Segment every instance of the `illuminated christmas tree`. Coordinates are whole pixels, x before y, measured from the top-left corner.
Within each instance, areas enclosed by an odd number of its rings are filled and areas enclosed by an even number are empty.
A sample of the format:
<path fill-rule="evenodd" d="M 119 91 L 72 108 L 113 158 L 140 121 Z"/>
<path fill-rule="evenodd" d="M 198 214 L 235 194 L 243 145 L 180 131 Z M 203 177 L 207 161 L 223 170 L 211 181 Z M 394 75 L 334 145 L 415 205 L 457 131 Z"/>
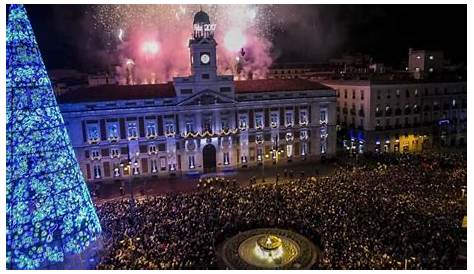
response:
<path fill-rule="evenodd" d="M 22 269 L 53 268 L 90 247 L 101 232 L 100 224 L 78 164 L 58 106 L 30 23 L 23 5 L 11 5 L 7 26 L 6 41 L 7 51 L 6 56 L 7 68 L 6 72 L 7 108 L 7 145 L 6 149 L 7 171 L 6 203 L 7 243 L 6 263 L 8 269 Z"/>

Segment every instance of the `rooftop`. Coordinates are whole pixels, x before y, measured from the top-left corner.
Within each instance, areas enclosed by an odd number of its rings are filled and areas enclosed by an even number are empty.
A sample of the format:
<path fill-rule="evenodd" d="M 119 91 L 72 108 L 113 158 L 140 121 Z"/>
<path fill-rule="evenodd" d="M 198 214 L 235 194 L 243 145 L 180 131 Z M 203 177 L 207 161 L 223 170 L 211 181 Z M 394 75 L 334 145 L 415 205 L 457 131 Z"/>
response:
<path fill-rule="evenodd" d="M 302 79 L 263 79 L 259 80 L 254 80 L 234 81 L 236 93 L 253 93 L 264 92 L 287 91 L 293 91 L 316 90 L 327 90 L 331 89 L 331 88 L 320 83 Z"/>
<path fill-rule="evenodd" d="M 78 89 L 74 91 L 68 92 L 58 97 L 58 103 L 64 103 L 92 102 L 101 101 L 126 100 L 152 99 L 155 98 L 171 98 L 177 96 L 172 82 L 162 84 L 138 85 L 106 85 L 96 86 Z M 290 79 L 286 80 L 280 79 L 263 79 L 261 80 L 252 80 L 234 81 L 236 94 L 247 93 L 274 92 L 281 91 L 294 91 L 317 90 L 328 90 L 331 88 L 319 83 L 301 79 Z"/>

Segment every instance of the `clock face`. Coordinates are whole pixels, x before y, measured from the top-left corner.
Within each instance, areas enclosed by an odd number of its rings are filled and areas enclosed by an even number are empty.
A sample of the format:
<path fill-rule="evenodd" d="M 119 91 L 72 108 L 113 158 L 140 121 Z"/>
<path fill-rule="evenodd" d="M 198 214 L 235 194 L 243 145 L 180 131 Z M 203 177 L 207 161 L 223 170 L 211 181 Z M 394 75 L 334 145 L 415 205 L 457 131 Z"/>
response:
<path fill-rule="evenodd" d="M 202 54 L 200 58 L 201 59 L 201 63 L 204 64 L 208 64 L 210 60 L 210 58 L 209 54 L 205 53 L 206 54 Z"/>

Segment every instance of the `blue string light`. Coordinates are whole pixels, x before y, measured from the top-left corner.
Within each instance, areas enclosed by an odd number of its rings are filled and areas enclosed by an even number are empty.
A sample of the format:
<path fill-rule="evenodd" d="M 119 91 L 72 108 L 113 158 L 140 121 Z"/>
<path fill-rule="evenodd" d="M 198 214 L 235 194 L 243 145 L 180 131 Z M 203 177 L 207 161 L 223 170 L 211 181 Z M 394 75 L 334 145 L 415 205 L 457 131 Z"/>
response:
<path fill-rule="evenodd" d="M 98 237 L 101 231 L 100 223 L 76 158 L 59 109 L 30 23 L 23 5 L 11 5 L 8 18 L 6 39 L 7 47 L 7 69 L 6 73 L 7 107 L 7 215 L 7 248 L 6 261 L 8 269 L 37 269 L 63 262 L 69 255 L 80 253 Z"/>

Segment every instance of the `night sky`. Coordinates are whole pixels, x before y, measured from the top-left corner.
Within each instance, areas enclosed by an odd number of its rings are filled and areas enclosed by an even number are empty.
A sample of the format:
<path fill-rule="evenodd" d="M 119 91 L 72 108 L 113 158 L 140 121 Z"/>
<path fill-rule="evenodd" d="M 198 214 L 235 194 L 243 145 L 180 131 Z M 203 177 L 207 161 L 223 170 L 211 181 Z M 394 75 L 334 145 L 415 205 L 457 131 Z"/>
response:
<path fill-rule="evenodd" d="M 467 5 L 311 5 L 304 8 L 304 13 L 299 21 L 289 20 L 283 29 L 276 30 L 273 41 L 273 49 L 277 58 L 276 62 L 323 62 L 330 58 L 336 58 L 342 54 L 359 52 L 372 55 L 377 62 L 382 62 L 395 67 L 401 67 L 402 62 L 406 60 L 409 47 L 421 49 L 444 49 L 446 57 L 456 62 L 466 63 L 467 45 Z M 74 68 L 84 70 L 89 69 L 84 57 L 87 53 L 83 44 L 87 41 L 98 47 L 104 47 L 85 21 L 87 7 L 83 5 L 26 5 L 39 45 L 48 68 Z M 302 11 L 301 6 L 285 5 L 277 9 L 293 10 L 297 13 Z M 319 32 L 317 36 L 311 33 Z"/>

